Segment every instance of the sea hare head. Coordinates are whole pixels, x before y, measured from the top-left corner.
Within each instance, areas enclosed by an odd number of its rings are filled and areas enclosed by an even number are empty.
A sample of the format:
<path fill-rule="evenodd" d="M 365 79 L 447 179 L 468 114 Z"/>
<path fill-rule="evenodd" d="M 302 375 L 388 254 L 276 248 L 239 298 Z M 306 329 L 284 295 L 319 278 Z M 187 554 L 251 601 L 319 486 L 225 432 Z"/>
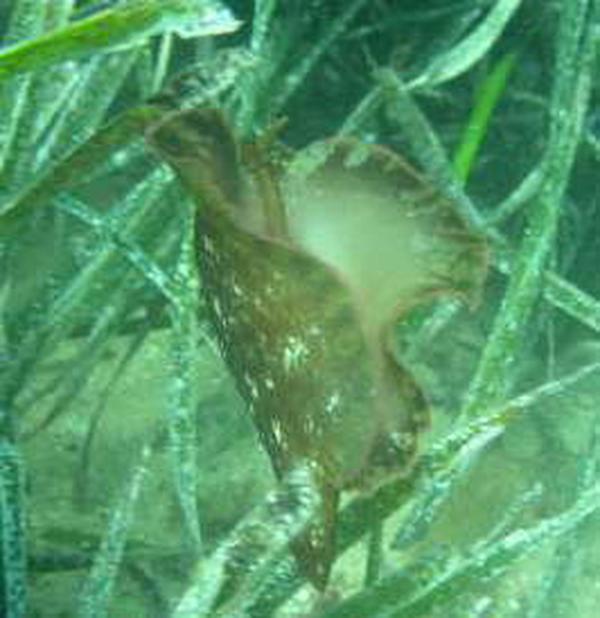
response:
<path fill-rule="evenodd" d="M 333 555 L 333 531 L 339 491 L 351 488 L 371 488 L 387 476 L 407 473 L 416 452 L 418 434 L 427 426 L 428 412 L 424 395 L 409 371 L 394 360 L 389 345 L 389 332 L 394 323 L 419 304 L 444 294 L 470 299 L 476 297 L 485 273 L 483 242 L 467 229 L 448 201 L 443 198 L 399 157 L 389 150 L 348 139 L 325 141 L 297 154 L 284 168 L 273 166 L 269 151 L 262 147 L 241 148 L 220 114 L 211 109 L 170 114 L 149 136 L 154 147 L 172 165 L 198 203 L 196 243 L 206 303 L 225 358 L 252 413 L 253 420 L 279 476 L 300 460 L 312 460 L 318 467 L 323 509 L 321 521 L 295 547 L 303 568 L 317 585 L 325 585 Z"/>

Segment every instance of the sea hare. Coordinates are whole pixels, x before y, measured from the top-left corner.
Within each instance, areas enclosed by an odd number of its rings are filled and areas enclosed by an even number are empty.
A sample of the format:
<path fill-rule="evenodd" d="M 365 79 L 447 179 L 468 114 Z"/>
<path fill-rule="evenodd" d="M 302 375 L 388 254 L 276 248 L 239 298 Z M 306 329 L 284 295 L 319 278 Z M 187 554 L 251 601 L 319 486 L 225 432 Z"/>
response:
<path fill-rule="evenodd" d="M 149 139 L 155 150 L 172 166 L 197 203 L 196 246 L 206 303 L 225 359 L 250 410 L 255 425 L 279 477 L 300 461 L 310 461 L 317 471 L 322 502 L 321 520 L 298 541 L 294 549 L 301 568 L 318 588 L 326 585 L 332 560 L 336 513 L 341 490 L 372 488 L 388 476 L 407 474 L 414 459 L 419 435 L 428 425 L 428 407 L 423 393 L 410 372 L 396 361 L 389 346 L 392 326 L 415 307 L 439 295 L 454 295 L 472 303 L 478 296 L 485 273 L 485 249 L 483 240 L 467 228 L 450 203 L 393 151 L 347 138 L 322 141 L 285 159 L 272 140 L 240 145 L 219 111 L 206 109 L 171 113 L 150 132 Z"/>

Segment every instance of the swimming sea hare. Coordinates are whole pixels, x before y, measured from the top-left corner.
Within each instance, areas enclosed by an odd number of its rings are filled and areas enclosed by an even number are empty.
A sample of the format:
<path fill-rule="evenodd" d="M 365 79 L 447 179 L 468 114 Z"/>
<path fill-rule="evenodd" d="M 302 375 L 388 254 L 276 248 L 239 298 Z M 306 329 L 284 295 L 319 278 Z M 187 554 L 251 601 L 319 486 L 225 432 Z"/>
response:
<path fill-rule="evenodd" d="M 393 151 L 346 138 L 319 142 L 282 162 L 277 147 L 266 140 L 243 145 L 238 142 L 219 111 L 207 109 L 171 113 L 149 133 L 150 143 L 175 170 L 197 203 L 196 246 L 205 299 L 222 351 L 278 476 L 301 461 L 311 462 L 317 473 L 322 503 L 320 520 L 293 547 L 302 570 L 317 587 L 325 587 L 333 557 L 335 521 L 340 491 L 348 489 L 371 489 L 388 476 L 407 474 L 415 457 L 418 436 L 429 424 L 425 396 L 409 371 L 395 360 L 390 346 L 391 327 L 417 306 L 439 295 L 453 295 L 473 302 L 477 297 L 486 271 L 484 241 L 470 231 L 449 203 Z"/>

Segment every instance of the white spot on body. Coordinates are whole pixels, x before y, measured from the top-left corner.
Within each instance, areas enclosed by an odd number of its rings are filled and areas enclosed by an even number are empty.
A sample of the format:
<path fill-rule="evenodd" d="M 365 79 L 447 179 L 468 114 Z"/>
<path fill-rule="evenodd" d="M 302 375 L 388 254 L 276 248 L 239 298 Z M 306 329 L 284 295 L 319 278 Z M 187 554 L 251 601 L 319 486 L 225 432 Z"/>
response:
<path fill-rule="evenodd" d="M 258 399 L 260 394 L 256 383 L 247 372 L 244 376 L 244 380 L 247 385 L 249 389 L 251 399 L 255 400 Z"/>
<path fill-rule="evenodd" d="M 212 242 L 208 236 L 204 236 L 203 241 L 203 246 L 206 253 L 209 254 L 214 255 L 215 252 L 213 243 Z"/>
<path fill-rule="evenodd" d="M 271 426 L 275 440 L 278 445 L 281 445 L 283 438 L 281 426 L 281 424 L 277 419 L 273 419 Z"/>
<path fill-rule="evenodd" d="M 322 334 L 322 328 L 317 325 L 311 325 L 308 331 L 309 334 L 315 337 L 320 337 Z"/>
<path fill-rule="evenodd" d="M 313 418 L 309 416 L 307 416 L 304 420 L 304 426 L 305 432 L 309 435 L 314 435 L 315 433 L 315 424 Z"/>
<path fill-rule="evenodd" d="M 319 547 L 322 543 L 324 539 L 324 531 L 320 527 L 314 526 L 310 529 L 309 536 L 309 543 L 314 547 Z"/>
<path fill-rule="evenodd" d="M 274 381 L 270 378 L 266 378 L 264 383 L 265 383 L 266 388 L 269 390 L 273 390 L 275 386 L 275 385 Z"/>
<path fill-rule="evenodd" d="M 287 339 L 287 344 L 284 349 L 283 354 L 283 360 L 284 370 L 287 372 L 301 365 L 308 355 L 309 349 L 305 342 L 299 338 L 291 334 Z"/>
<path fill-rule="evenodd" d="M 277 445 L 280 449 L 284 450 L 288 448 L 288 443 L 280 422 L 278 419 L 274 418 L 272 421 L 271 426 L 273 437 Z"/>
<path fill-rule="evenodd" d="M 219 321 L 220 322 L 224 321 L 223 320 L 223 315 L 220 303 L 217 298 L 213 298 L 213 303 L 212 301 L 213 309 Z"/>
<path fill-rule="evenodd" d="M 331 395 L 329 396 L 327 400 L 325 405 L 325 409 L 328 414 L 333 415 L 336 411 L 339 406 L 340 402 L 340 395 L 338 391 L 336 391 Z"/>

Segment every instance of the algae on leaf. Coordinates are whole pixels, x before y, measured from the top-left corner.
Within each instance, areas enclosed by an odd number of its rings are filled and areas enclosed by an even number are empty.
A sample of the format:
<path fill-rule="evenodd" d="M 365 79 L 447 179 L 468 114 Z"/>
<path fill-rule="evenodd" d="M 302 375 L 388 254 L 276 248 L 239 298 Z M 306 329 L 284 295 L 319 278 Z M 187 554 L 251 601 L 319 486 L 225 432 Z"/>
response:
<path fill-rule="evenodd" d="M 183 37 L 200 37 L 234 32 L 240 24 L 219 0 L 178 0 L 166 2 L 159 0 L 129 0 L 97 12 L 90 16 L 70 23 L 31 39 L 13 45 L 0 51 L 0 81 L 22 73 L 40 70 L 52 65 L 100 53 L 107 53 L 144 45 L 149 37 L 173 32 Z"/>

